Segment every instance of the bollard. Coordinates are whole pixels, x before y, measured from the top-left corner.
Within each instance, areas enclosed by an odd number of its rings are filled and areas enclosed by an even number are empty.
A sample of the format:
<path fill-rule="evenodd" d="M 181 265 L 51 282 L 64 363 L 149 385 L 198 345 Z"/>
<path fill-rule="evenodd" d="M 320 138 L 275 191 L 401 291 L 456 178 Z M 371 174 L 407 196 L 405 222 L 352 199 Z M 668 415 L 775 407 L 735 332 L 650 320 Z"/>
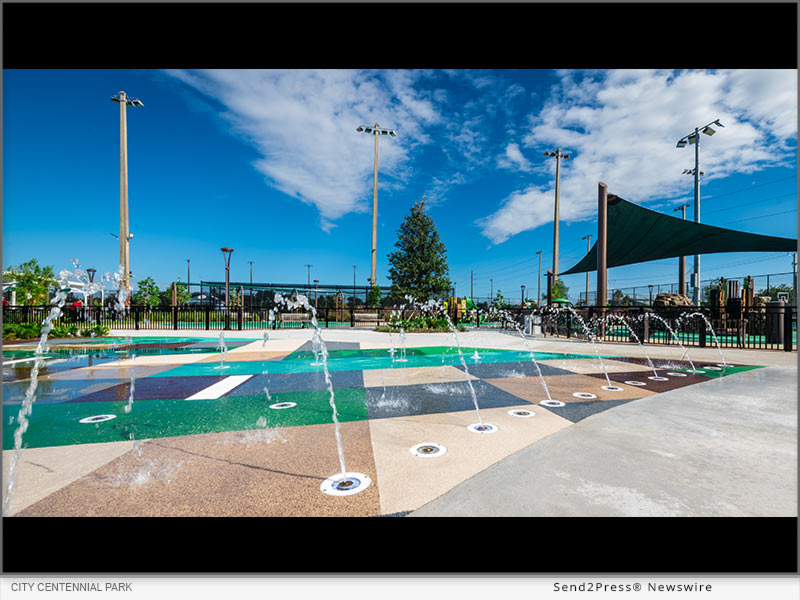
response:
<path fill-rule="evenodd" d="M 784 351 L 789 352 L 793 351 L 794 343 L 793 336 L 794 338 L 794 330 L 793 326 L 794 320 L 795 307 L 788 306 L 785 310 L 783 334 L 784 336 Z"/>
<path fill-rule="evenodd" d="M 784 345 L 785 338 L 784 333 L 785 317 L 786 309 L 785 304 L 782 300 L 766 302 L 766 343 L 771 344 Z"/>

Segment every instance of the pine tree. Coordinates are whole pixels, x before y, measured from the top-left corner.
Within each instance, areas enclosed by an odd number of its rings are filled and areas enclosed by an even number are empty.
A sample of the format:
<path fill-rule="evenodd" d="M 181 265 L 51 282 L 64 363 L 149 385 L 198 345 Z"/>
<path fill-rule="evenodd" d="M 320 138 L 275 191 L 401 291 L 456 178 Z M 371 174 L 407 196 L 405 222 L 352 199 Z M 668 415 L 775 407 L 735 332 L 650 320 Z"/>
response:
<path fill-rule="evenodd" d="M 424 213 L 424 197 L 411 208 L 411 214 L 405 218 L 398 232 L 398 238 L 395 246 L 396 250 L 387 256 L 390 264 L 389 275 L 392 282 L 391 296 L 396 301 L 402 301 L 407 294 L 420 302 L 425 302 L 433 298 L 447 298 L 452 288 L 446 257 L 445 245 L 440 239 L 432 218 Z"/>

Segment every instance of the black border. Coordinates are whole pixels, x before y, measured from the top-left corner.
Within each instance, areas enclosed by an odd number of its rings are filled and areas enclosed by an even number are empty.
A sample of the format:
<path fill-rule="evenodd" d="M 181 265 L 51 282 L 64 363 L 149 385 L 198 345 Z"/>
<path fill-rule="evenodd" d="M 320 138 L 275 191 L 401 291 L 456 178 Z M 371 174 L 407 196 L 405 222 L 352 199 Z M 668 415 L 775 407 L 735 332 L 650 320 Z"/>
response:
<path fill-rule="evenodd" d="M 571 68 L 797 68 L 797 3 L 388 3 L 29 3 L 3 2 L 3 61 L 6 68 Z"/>
<path fill-rule="evenodd" d="M 371 573 L 548 574 L 633 573 L 776 574 L 797 572 L 797 518 L 427 518 L 397 517 L 327 518 L 38 518 L 12 517 L 3 519 L 3 570 L 8 573 L 171 573 L 257 573 L 323 573 L 340 574 Z"/>

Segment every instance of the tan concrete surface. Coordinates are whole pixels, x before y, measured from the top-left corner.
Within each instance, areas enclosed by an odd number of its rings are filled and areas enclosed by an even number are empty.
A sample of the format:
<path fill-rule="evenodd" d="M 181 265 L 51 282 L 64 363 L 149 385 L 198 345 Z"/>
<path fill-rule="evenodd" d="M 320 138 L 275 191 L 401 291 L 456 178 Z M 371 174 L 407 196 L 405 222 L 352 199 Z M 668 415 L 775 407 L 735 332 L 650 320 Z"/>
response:
<path fill-rule="evenodd" d="M 20 459 L 15 468 L 13 496 L 9 514 L 13 515 L 131 450 L 134 445 L 134 441 L 113 442 L 28 449 L 22 449 Z M 2 452 L 3 475 L 3 490 L 6 491 L 8 470 L 14 451 L 6 450 Z"/>
<path fill-rule="evenodd" d="M 590 393 L 595 395 L 599 401 L 610 400 L 620 400 L 646 397 L 654 394 L 644 387 L 634 386 L 612 381 L 612 386 L 620 387 L 623 391 L 611 391 L 602 389 L 607 383 L 604 378 L 589 377 L 584 375 L 561 375 L 553 377 L 546 378 L 545 382 L 550 395 L 550 399 L 566 403 L 575 402 L 583 402 L 587 399 L 577 398 L 573 394 L 577 392 Z M 549 400 L 539 377 L 517 378 L 484 379 L 486 382 L 507 392 L 533 403 Z"/>
<path fill-rule="evenodd" d="M 364 383 L 364 388 L 388 386 L 396 386 L 448 382 L 467 381 L 468 379 L 475 380 L 474 376 L 468 375 L 462 370 L 449 365 L 442 367 L 416 367 L 392 369 L 376 369 L 363 371 Z"/>
<path fill-rule="evenodd" d="M 144 442 L 140 458 L 129 453 L 75 481 L 22 511 L 19 516 L 305 516 L 364 516 L 380 514 L 379 494 L 368 424 L 363 421 L 340 424 L 347 471 L 363 473 L 372 478 L 372 484 L 360 493 L 343 497 L 330 496 L 320 491 L 320 486 L 327 478 L 340 473 L 340 468 L 333 425 L 317 425 L 280 429 L 267 429 L 155 439 Z"/>
<path fill-rule="evenodd" d="M 432 500 L 500 460 L 565 427 L 570 426 L 570 422 L 544 409 L 522 403 L 519 407 L 534 412 L 536 416 L 528 418 L 513 417 L 506 413 L 513 407 L 480 410 L 483 422 L 498 426 L 499 430 L 493 433 L 480 434 L 469 431 L 466 426 L 478 422 L 476 412 L 470 411 L 371 420 L 369 425 L 379 484 L 381 512 L 386 514 L 415 509 Z M 409 451 L 410 447 L 427 442 L 442 444 L 448 451 L 440 457 L 415 457 Z"/>
<path fill-rule="evenodd" d="M 234 355 L 232 350 L 227 354 L 232 355 L 225 359 L 231 362 L 281 360 L 290 354 L 288 351 L 272 351 L 250 352 L 241 352 Z M 212 354 L 207 354 L 206 357 L 196 362 L 199 363 L 220 363 L 220 353 L 214 353 Z"/>

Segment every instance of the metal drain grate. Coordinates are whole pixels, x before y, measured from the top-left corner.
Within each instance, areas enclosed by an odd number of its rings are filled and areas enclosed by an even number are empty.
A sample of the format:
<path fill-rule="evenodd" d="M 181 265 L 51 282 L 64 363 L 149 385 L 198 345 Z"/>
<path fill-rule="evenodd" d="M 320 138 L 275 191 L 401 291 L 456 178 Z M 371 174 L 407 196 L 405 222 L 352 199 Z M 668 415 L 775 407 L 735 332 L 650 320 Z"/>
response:
<path fill-rule="evenodd" d="M 334 496 L 344 496 L 356 494 L 362 491 L 371 485 L 372 481 L 369 477 L 361 473 L 353 472 L 348 472 L 343 475 L 340 473 L 328 478 L 321 484 L 320 488 L 323 493 Z"/>
<path fill-rule="evenodd" d="M 447 448 L 441 444 L 430 442 L 418 444 L 410 448 L 409 451 L 414 456 L 426 458 L 434 458 L 442 456 L 447 452 Z"/>

